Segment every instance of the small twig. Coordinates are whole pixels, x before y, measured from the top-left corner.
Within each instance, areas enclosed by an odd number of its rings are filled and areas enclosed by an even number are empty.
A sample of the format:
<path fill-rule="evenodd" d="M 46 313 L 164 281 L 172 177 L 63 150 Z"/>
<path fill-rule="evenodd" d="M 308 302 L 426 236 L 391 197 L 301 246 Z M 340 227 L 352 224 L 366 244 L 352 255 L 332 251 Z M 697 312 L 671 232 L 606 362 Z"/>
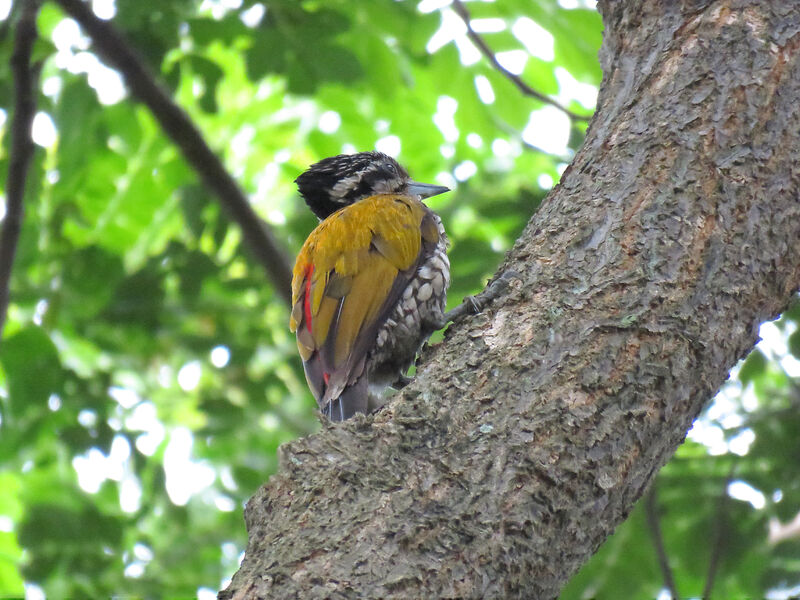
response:
<path fill-rule="evenodd" d="M 723 542 L 725 523 L 727 516 L 728 497 L 727 488 L 733 476 L 736 465 L 735 462 L 731 467 L 728 475 L 725 480 L 722 491 L 717 501 L 716 516 L 713 527 L 713 542 L 706 579 L 702 595 L 705 600 L 710 600 L 723 549 Z"/>
<path fill-rule="evenodd" d="M 492 120 L 493 124 L 500 130 L 506 133 L 511 137 L 520 143 L 523 149 L 541 154 L 543 154 L 555 159 L 568 165 L 572 160 L 571 156 L 556 154 L 552 152 L 548 152 L 524 140 L 517 129 L 493 115 Z"/>
<path fill-rule="evenodd" d="M 657 498 L 657 482 L 654 482 L 645 499 L 645 506 L 646 518 L 651 534 L 665 586 L 669 591 L 673 600 L 679 600 L 679 597 L 673 575 L 666 552 L 660 526 L 660 520 L 658 515 Z"/>
<path fill-rule="evenodd" d="M 24 6 L 17 24 L 15 45 L 10 61 L 14 81 L 15 97 L 14 115 L 11 125 L 11 137 L 9 166 L 6 187 L 6 212 L 3 222 L 0 244 L 0 336 L 1 338 L 10 299 L 10 281 L 14 258 L 22 226 L 24 197 L 27 175 L 34 152 L 34 146 L 31 136 L 32 123 L 36 109 L 36 92 L 41 64 L 31 65 L 32 49 L 37 38 L 36 17 L 39 7 L 39 0 L 29 0 Z"/>
<path fill-rule="evenodd" d="M 277 292 L 287 303 L 291 303 L 291 266 L 274 236 L 253 210 L 243 192 L 217 156 L 206 143 L 201 134 L 185 111 L 177 105 L 161 87 L 140 58 L 113 25 L 96 17 L 88 4 L 80 0 L 56 0 L 69 15 L 77 21 L 91 38 L 97 51 L 114 67 L 120 72 L 133 95 L 146 105 L 159 122 L 163 130 L 181 150 L 184 157 L 207 187 L 216 194 L 220 202 L 242 229 L 244 239 L 253 254 L 265 269 Z"/>
<path fill-rule="evenodd" d="M 778 422 L 783 419 L 797 415 L 800 408 L 797 402 L 790 397 L 790 406 L 787 408 L 783 408 L 771 410 L 766 409 L 747 415 L 745 420 L 742 424 L 732 427 L 725 428 L 726 434 L 732 436 L 744 430 L 749 429 L 761 423 Z"/>
<path fill-rule="evenodd" d="M 502 66 L 491 49 L 479 34 L 471 26 L 469 12 L 461 0 L 453 0 L 453 9 L 466 25 L 467 34 L 470 39 L 497 70 L 513 83 L 524 94 L 556 108 L 564 113 L 572 120 L 587 122 L 591 119 L 591 115 L 581 115 L 570 110 L 546 95 L 532 88 L 519 77 Z"/>

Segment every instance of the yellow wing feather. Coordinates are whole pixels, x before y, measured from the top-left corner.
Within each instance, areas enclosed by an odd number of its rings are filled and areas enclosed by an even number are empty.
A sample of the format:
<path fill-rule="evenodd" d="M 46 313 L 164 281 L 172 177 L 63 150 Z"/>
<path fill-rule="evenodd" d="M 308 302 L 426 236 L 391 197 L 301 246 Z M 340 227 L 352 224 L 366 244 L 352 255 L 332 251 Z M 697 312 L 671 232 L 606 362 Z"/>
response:
<path fill-rule="evenodd" d="M 360 338 L 377 320 L 390 295 L 398 274 L 411 268 L 417 263 L 422 247 L 422 238 L 428 239 L 430 231 L 422 231 L 427 208 L 414 197 L 387 194 L 370 197 L 339 210 L 317 226 L 307 239 L 299 254 L 294 268 L 292 286 L 293 306 L 290 322 L 291 329 L 297 332 L 298 347 L 306 365 L 306 373 L 316 372 L 327 378 L 335 369 L 350 368 L 361 358 L 350 355 Z M 330 345 L 332 356 L 321 357 L 319 351 L 328 341 L 329 334 L 335 336 Z M 323 361 L 322 369 L 310 369 L 308 363 L 317 360 Z M 337 380 L 347 381 L 349 374 L 341 373 Z M 322 390 L 322 382 L 318 381 L 311 389 Z"/>
<path fill-rule="evenodd" d="M 364 268 L 354 277 L 353 286 L 350 293 L 345 298 L 338 321 L 332 368 L 337 368 L 345 364 L 355 344 L 357 337 L 364 327 L 374 322 L 377 318 L 380 310 L 388 296 L 398 271 L 384 259 L 374 254 L 373 258 L 362 265 Z"/>

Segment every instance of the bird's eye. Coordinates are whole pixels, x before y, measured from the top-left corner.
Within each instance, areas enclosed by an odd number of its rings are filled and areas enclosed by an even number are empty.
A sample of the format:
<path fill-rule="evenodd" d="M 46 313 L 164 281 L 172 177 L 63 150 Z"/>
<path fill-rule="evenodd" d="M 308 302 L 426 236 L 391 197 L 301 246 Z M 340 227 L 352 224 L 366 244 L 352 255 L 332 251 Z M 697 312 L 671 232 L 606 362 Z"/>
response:
<path fill-rule="evenodd" d="M 397 175 L 398 174 L 397 167 L 392 163 L 387 163 L 386 167 L 389 172 L 393 175 Z"/>

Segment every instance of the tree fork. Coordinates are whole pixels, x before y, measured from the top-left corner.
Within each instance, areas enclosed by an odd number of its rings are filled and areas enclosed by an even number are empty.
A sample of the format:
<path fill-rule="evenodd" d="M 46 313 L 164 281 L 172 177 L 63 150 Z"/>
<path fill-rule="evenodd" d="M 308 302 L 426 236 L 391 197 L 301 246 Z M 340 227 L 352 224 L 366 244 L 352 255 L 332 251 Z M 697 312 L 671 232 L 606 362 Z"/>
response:
<path fill-rule="evenodd" d="M 450 328 L 443 343 L 429 350 L 414 382 L 376 416 L 357 418 L 282 447 L 280 471 L 247 503 L 249 542 L 244 563 L 220 598 L 495 597 L 551 598 L 623 520 L 680 443 L 698 412 L 724 381 L 731 367 L 755 345 L 759 323 L 780 314 L 800 285 L 800 21 L 800 4 L 767 1 L 723 1 L 599 0 L 606 30 L 600 56 L 604 74 L 597 110 L 581 150 L 508 255 L 500 271 L 515 270 L 522 279 L 484 312 Z"/>

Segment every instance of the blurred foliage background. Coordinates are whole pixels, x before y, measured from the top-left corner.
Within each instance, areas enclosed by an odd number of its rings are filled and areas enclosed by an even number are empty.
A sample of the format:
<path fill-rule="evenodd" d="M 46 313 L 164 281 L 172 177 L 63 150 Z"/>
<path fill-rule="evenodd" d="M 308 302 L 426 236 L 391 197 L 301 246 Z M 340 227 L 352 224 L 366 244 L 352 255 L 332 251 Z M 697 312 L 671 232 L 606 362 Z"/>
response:
<path fill-rule="evenodd" d="M 275 470 L 278 445 L 316 430 L 315 403 L 307 391 L 284 304 L 241 242 L 241 236 L 143 106 L 130 100 L 117 73 L 101 63 L 80 28 L 53 3 L 42 5 L 35 57 L 44 62 L 33 138 L 39 145 L 26 194 L 26 215 L 11 287 L 12 300 L 0 350 L 0 596 L 57 597 L 212 597 L 234 572 L 246 542 L 242 504 Z M 115 22 L 216 149 L 289 253 L 297 251 L 316 221 L 296 195 L 292 180 L 312 162 L 333 154 L 377 148 L 397 156 L 417 180 L 447 184 L 454 192 L 431 199 L 452 238 L 452 305 L 483 286 L 582 141 L 586 123 L 523 94 L 478 51 L 449 0 L 357 2 L 333 0 L 93 0 L 96 15 Z M 698 597 L 711 586 L 716 598 L 800 594 L 800 524 L 790 527 L 800 508 L 800 306 L 762 328 L 763 343 L 735 371 L 656 482 L 657 496 L 643 502 L 566 588 L 562 598 L 668 598 L 669 587 L 657 557 L 660 545 L 680 595 Z M 601 75 L 596 56 L 601 40 L 602 21 L 587 0 L 465 1 L 473 25 L 506 69 L 576 113 L 591 115 Z M 0 178 L 6 183 L 12 94 L 9 62 L 20 1 L 0 0 Z M 653 543 L 656 524 L 664 543 Z"/>

